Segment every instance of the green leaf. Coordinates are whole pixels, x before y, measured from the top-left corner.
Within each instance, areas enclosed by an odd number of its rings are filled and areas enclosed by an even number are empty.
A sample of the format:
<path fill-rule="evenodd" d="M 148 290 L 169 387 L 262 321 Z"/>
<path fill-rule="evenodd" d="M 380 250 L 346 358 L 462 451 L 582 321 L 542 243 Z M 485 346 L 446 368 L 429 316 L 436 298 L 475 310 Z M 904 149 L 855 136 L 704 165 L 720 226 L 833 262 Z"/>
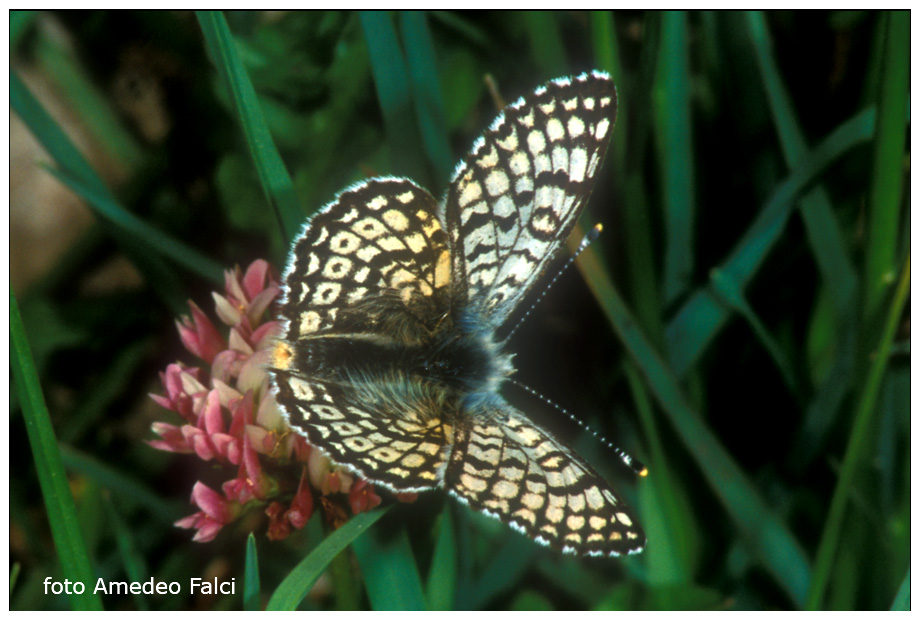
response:
<path fill-rule="evenodd" d="M 829 165 L 853 148 L 872 137 L 875 120 L 875 110 L 867 108 L 839 126 L 798 164 L 786 179 L 778 185 L 756 219 L 719 269 L 725 278 L 734 278 L 736 287 L 742 290 L 759 268 L 766 255 L 782 234 L 799 193 Z M 723 305 L 707 286 L 697 289 L 680 309 L 667 327 L 666 340 L 672 369 L 678 377 L 683 376 L 695 362 L 730 317 L 729 309 Z"/>
<path fill-rule="evenodd" d="M 440 78 L 438 74 L 434 47 L 424 11 L 400 11 L 400 21 L 405 47 L 413 100 L 415 104 L 415 111 L 425 151 L 434 171 L 434 178 L 438 189 L 446 187 L 454 165 L 454 160 L 447 133 L 446 113 L 440 87 Z"/>
<path fill-rule="evenodd" d="M 874 148 L 872 171 L 867 209 L 867 234 L 865 251 L 863 317 L 873 322 L 895 278 L 896 255 L 900 219 L 902 180 L 904 171 L 906 131 L 905 126 L 908 119 L 910 47 L 910 12 L 890 11 L 885 14 L 885 39 L 882 74 L 878 98 L 878 126 Z"/>
<path fill-rule="evenodd" d="M 405 526 L 400 525 L 395 532 L 383 532 L 378 528 L 366 535 L 355 540 L 352 545 L 363 575 L 371 608 L 378 611 L 426 610 L 426 602 L 422 588 L 421 580 Z"/>
<path fill-rule="evenodd" d="M 296 609 L 333 558 L 341 552 L 360 535 L 388 511 L 389 506 L 354 516 L 341 527 L 330 534 L 305 558 L 295 567 L 279 585 L 271 597 L 266 609 L 272 611 Z"/>
<path fill-rule="evenodd" d="M 243 606 L 244 611 L 261 611 L 261 592 L 257 549 L 254 535 L 251 532 L 247 538 L 244 567 Z"/>
<path fill-rule="evenodd" d="M 53 429 L 26 338 L 15 296 L 10 287 L 10 329 L 12 374 L 20 397 L 29 440 L 52 535 L 64 575 L 72 581 L 79 581 L 85 584 L 92 584 L 96 581 L 79 524 L 75 503 L 69 487 Z M 103 610 L 101 598 L 87 587 L 83 594 L 70 594 L 70 605 L 77 610 Z"/>
<path fill-rule="evenodd" d="M 690 283 L 694 262 L 693 246 L 695 213 L 692 131 L 691 123 L 690 84 L 686 14 L 681 11 L 667 11 L 663 15 L 658 74 L 653 94 L 655 121 L 659 167 L 664 184 L 664 199 L 666 242 L 664 253 L 663 288 L 665 303 L 671 303 L 686 290 Z"/>
<path fill-rule="evenodd" d="M 436 539 L 427 581 L 427 593 L 428 609 L 432 611 L 445 611 L 454 609 L 454 603 L 456 591 L 458 552 L 451 507 L 446 501 L 440 516 Z"/>
<path fill-rule="evenodd" d="M 424 185 L 428 185 L 429 176 L 421 156 L 425 151 L 418 130 L 413 110 L 418 106 L 413 105 L 413 90 L 410 83 L 409 69 L 400 46 L 390 14 L 384 11 L 360 11 L 360 19 L 370 58 L 374 82 L 383 118 L 392 167 L 396 174 L 406 176 Z"/>
<path fill-rule="evenodd" d="M 303 213 L 286 168 L 274 144 L 264 117 L 260 103 L 248 74 L 241 61 L 225 18 L 219 11 L 197 11 L 197 17 L 210 52 L 223 83 L 230 93 L 267 200 L 272 206 L 286 239 L 292 239 L 302 224 Z"/>
<path fill-rule="evenodd" d="M 820 609 L 838 550 L 847 505 L 859 467 L 864 466 L 866 443 L 878 415 L 878 410 L 875 405 L 889 360 L 893 341 L 909 294 L 910 284 L 910 255 L 903 266 L 899 283 L 889 309 L 886 321 L 877 347 L 872 353 L 872 360 L 856 409 L 855 419 L 851 428 L 844 459 L 840 469 L 815 561 L 815 572 L 808 591 L 807 608 L 813 610 Z"/>
<path fill-rule="evenodd" d="M 804 601 L 805 585 L 810 580 L 810 569 L 801 547 L 737 464 L 696 412 L 690 406 L 680 387 L 675 375 L 643 335 L 593 251 L 590 247 L 582 254 L 580 266 L 595 296 L 626 349 L 637 365 L 658 402 L 714 493 L 739 531 L 743 540 L 792 599 L 798 602 Z"/>

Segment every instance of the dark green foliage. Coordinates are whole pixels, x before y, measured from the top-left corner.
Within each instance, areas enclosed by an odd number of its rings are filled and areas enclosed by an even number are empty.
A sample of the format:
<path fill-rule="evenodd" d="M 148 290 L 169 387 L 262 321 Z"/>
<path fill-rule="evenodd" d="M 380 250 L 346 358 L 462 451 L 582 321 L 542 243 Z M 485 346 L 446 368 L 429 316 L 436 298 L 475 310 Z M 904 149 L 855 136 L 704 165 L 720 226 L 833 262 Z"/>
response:
<path fill-rule="evenodd" d="M 12 272 L 23 327 L 11 320 L 10 527 L 11 609 L 93 608 L 99 599 L 44 595 L 45 577 L 181 582 L 183 596 L 101 596 L 105 609 L 252 609 L 266 606 L 308 609 L 409 608 L 452 609 L 884 609 L 909 607 L 910 461 L 909 325 L 904 311 L 909 285 L 909 14 L 880 12 L 684 13 L 304 13 L 14 12 L 11 16 L 11 107 L 48 153 L 44 171 L 84 200 L 97 219 L 41 276 L 26 283 Z M 583 224 L 604 223 L 605 233 L 551 291 L 510 343 L 521 380 L 565 407 L 648 465 L 649 477 L 636 480 L 606 448 L 529 394 L 508 389 L 507 397 L 581 451 L 634 505 L 650 540 L 643 555 L 620 560 L 562 557 L 437 494 L 358 517 L 330 536 L 318 517 L 281 544 L 265 539 L 265 520 L 243 518 L 203 545 L 171 523 L 195 510 L 186 503 L 194 481 L 211 476 L 200 460 L 149 449 L 151 421 L 172 419 L 146 396 L 162 390 L 156 374 L 173 360 L 190 361 L 172 323 L 188 297 L 210 312 L 210 291 L 220 288 L 220 270 L 264 256 L 281 270 L 291 229 L 350 183 L 370 175 L 410 175 L 440 197 L 453 167 L 498 110 L 482 77 L 491 75 L 504 102 L 552 78 L 594 68 L 609 70 L 618 86 L 620 109 L 612 145 Z M 35 249 L 18 243 L 16 223 L 44 195 L 14 191 L 11 257 L 26 263 Z M 190 577 L 236 578 L 235 596 L 188 597 Z M 112 261 L 126 259 L 139 276 L 128 287 L 106 280 Z"/>

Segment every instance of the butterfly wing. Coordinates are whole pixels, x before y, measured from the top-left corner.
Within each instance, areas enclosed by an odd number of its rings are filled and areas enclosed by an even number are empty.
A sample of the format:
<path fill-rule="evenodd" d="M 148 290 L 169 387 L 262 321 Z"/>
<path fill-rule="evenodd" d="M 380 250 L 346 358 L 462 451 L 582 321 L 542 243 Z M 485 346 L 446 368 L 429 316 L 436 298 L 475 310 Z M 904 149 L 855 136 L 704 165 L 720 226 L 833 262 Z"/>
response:
<path fill-rule="evenodd" d="M 445 476 L 445 485 L 449 492 L 472 507 L 501 520 L 538 542 L 566 552 L 594 555 L 621 555 L 640 552 L 645 545 L 645 535 L 632 513 L 601 476 L 573 452 L 509 405 L 505 404 L 454 430 L 455 445 Z"/>
<path fill-rule="evenodd" d="M 519 303 L 566 241 L 592 189 L 593 179 L 604 156 L 616 114 L 616 90 L 608 75 L 596 72 L 552 81 L 512 104 L 503 111 L 458 166 L 446 198 L 444 216 L 449 231 L 457 300 L 465 300 L 494 328 L 499 327 Z"/>
<path fill-rule="evenodd" d="M 409 348 L 434 326 L 449 306 L 450 264 L 446 236 L 435 215 L 438 203 L 425 191 L 406 179 L 373 179 L 346 190 L 308 221 L 295 243 L 284 277 L 284 297 L 281 304 L 282 332 L 274 348 L 269 370 L 274 380 L 276 397 L 291 426 L 338 463 L 351 467 L 374 482 L 398 491 L 415 491 L 436 486 L 445 466 L 447 436 L 437 404 L 437 395 L 420 377 L 408 375 L 399 358 L 386 353 L 401 347 Z"/>

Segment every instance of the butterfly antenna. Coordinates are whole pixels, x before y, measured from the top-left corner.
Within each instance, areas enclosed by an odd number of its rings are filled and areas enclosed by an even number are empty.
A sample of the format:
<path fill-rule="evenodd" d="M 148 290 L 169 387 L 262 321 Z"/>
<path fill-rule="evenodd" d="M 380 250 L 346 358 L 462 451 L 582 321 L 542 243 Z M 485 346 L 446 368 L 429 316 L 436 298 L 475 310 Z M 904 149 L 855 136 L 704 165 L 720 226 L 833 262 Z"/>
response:
<path fill-rule="evenodd" d="M 535 308 L 561 276 L 574 262 L 579 255 L 595 240 L 596 240 L 603 229 L 602 225 L 598 223 L 584 236 L 577 249 L 572 255 L 562 266 L 550 281 L 543 289 L 524 314 L 505 337 L 505 341 L 510 340 L 511 337 L 526 320 Z"/>
<path fill-rule="evenodd" d="M 637 459 L 635 459 L 623 450 L 615 445 L 605 437 L 599 434 L 577 417 L 561 406 L 535 390 L 511 378 L 506 378 L 507 381 L 519 387 L 557 410 L 578 424 L 582 429 L 591 433 L 600 443 L 613 451 L 621 460 L 624 464 L 635 472 L 638 476 L 646 476 L 648 472 L 647 468 Z"/>

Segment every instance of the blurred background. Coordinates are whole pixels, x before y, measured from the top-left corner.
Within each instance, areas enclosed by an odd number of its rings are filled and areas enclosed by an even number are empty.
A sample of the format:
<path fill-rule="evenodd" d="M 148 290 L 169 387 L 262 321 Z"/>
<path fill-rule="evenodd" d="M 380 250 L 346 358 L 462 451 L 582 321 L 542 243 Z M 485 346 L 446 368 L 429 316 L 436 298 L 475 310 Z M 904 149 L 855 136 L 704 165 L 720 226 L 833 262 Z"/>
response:
<path fill-rule="evenodd" d="M 624 559 L 564 558 L 434 492 L 389 511 L 369 535 L 407 529 L 411 553 L 404 559 L 420 577 L 426 607 L 460 609 L 887 609 L 909 597 L 909 322 L 902 282 L 909 282 L 909 12 L 803 12 L 227 12 L 226 24 L 291 183 L 287 195 L 266 191 L 224 76 L 235 67 L 209 53 L 199 17 L 190 12 L 15 12 L 11 12 L 10 280 L 69 480 L 94 575 L 113 581 L 136 576 L 187 583 L 189 576 L 237 578 L 236 596 L 103 596 L 106 609 L 240 609 L 246 535 L 256 532 L 262 601 L 325 534 L 320 515 L 286 542 L 270 543 L 257 517 L 231 524 L 211 543 L 199 544 L 172 523 L 193 511 L 188 493 L 207 465 L 194 458 L 150 449 L 152 421 L 179 422 L 147 396 L 162 391 L 159 374 L 172 361 L 192 362 L 174 327 L 190 299 L 213 315 L 212 291 L 222 288 L 222 270 L 263 258 L 283 270 L 288 240 L 283 223 L 303 220 L 350 183 L 375 175 L 407 175 L 441 197 L 454 167 L 502 106 L 550 79 L 597 68 L 610 72 L 618 86 L 619 112 L 611 148 L 582 221 L 586 228 L 601 222 L 605 231 L 574 270 L 567 271 L 508 344 L 521 380 L 648 465 L 649 477 L 638 479 L 603 445 L 541 400 L 509 387 L 508 398 L 583 454 L 633 506 L 650 539 L 644 554 Z M 13 382 L 10 429 L 11 609 L 68 609 L 72 600 L 42 593 L 44 577 L 63 578 L 27 436 L 20 384 Z M 396 604 L 363 587 L 371 568 L 346 551 L 300 605 L 302 609 L 380 609 Z"/>

